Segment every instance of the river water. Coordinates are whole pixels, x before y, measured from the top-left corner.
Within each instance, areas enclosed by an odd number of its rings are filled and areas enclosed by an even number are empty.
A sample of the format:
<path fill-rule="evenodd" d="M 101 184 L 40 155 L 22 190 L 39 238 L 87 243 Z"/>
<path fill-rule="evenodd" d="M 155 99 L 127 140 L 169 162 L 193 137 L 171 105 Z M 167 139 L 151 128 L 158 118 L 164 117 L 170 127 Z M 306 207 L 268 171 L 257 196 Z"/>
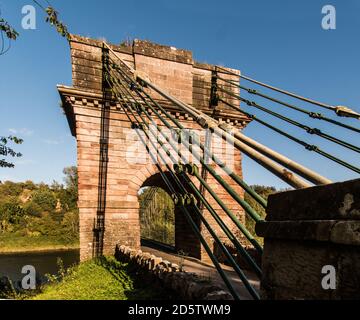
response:
<path fill-rule="evenodd" d="M 0 277 L 8 276 L 12 280 L 15 286 L 19 283 L 26 274 L 22 274 L 22 268 L 29 265 L 34 267 L 36 271 L 36 277 L 40 283 L 44 283 L 46 280 L 45 274 L 56 274 L 59 270 L 58 264 L 57 262 L 59 257 L 63 262 L 65 268 L 66 268 L 79 263 L 79 256 L 80 258 L 79 250 L 68 250 L 66 251 L 56 251 L 36 253 L 3 254 L 0 254 Z"/>

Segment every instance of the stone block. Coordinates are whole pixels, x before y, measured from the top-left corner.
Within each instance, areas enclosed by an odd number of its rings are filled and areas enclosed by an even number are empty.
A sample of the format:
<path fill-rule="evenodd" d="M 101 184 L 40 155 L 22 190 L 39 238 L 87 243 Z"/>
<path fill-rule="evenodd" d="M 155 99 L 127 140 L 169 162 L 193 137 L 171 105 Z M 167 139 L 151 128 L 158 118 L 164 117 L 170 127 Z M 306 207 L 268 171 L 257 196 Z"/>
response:
<path fill-rule="evenodd" d="M 269 198 L 267 220 L 256 224 L 256 230 L 257 234 L 264 237 L 264 250 L 262 260 L 263 277 L 261 282 L 262 294 L 262 299 L 312 299 L 360 299 L 360 249 L 359 193 L 360 179 L 346 182 L 276 194 Z M 334 276 L 335 288 L 327 288 L 323 286 L 323 280 L 326 275 L 323 271 L 325 266 L 332 266 L 335 272 Z"/>
<path fill-rule="evenodd" d="M 318 186 L 299 190 L 278 193 L 270 196 L 267 211 L 267 221 L 305 220 L 360 220 L 360 179 L 322 186 Z"/>

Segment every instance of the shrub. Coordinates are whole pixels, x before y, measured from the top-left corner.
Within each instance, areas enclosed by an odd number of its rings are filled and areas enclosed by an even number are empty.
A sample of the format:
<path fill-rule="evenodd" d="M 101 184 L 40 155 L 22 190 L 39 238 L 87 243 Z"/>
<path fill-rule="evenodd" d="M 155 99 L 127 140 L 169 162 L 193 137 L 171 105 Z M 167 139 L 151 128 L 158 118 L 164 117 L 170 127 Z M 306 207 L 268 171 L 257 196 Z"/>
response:
<path fill-rule="evenodd" d="M 23 207 L 26 215 L 36 217 L 41 217 L 43 210 L 40 205 L 33 201 L 32 201 L 25 203 Z"/>
<path fill-rule="evenodd" d="M 48 188 L 42 187 L 41 188 L 35 191 L 32 196 L 32 201 L 40 207 L 41 207 L 43 212 L 44 211 L 50 212 L 56 209 L 57 201 L 57 200 L 54 195 Z"/>

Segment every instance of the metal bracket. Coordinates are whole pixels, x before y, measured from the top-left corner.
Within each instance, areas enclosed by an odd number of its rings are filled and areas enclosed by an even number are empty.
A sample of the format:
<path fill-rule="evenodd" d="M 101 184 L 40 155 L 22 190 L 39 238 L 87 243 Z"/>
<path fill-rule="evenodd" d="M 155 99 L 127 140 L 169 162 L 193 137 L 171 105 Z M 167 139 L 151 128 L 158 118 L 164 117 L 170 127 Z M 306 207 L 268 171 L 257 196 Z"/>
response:
<path fill-rule="evenodd" d="M 353 118 L 360 119 L 360 114 L 347 107 L 343 106 L 337 106 L 336 108 L 335 106 L 335 111 L 338 116 L 343 117 L 349 117 Z"/>
<path fill-rule="evenodd" d="M 216 69 L 215 71 L 214 69 L 212 72 L 211 84 L 210 103 L 210 108 L 214 109 L 214 113 L 216 110 L 217 105 L 218 107 L 219 101 L 218 89 L 217 78 L 218 78 Z"/>

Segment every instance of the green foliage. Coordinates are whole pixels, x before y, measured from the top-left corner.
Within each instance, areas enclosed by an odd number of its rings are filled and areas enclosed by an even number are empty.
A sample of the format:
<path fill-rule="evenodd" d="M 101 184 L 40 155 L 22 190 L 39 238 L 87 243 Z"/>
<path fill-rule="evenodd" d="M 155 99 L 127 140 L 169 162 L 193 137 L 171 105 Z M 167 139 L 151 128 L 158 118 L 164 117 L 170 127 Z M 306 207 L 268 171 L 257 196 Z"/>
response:
<path fill-rule="evenodd" d="M 13 299 L 11 300 L 18 299 L 19 297 L 19 295 L 14 287 L 14 286 L 11 280 L 7 277 L 1 277 L 0 280 L 0 299 Z"/>
<path fill-rule="evenodd" d="M 25 203 L 23 206 L 23 208 L 27 216 L 36 217 L 40 218 L 43 212 L 43 208 L 38 204 L 33 201 L 32 201 Z"/>
<path fill-rule="evenodd" d="M 56 29 L 58 33 L 70 40 L 70 34 L 67 29 L 66 25 L 59 21 L 58 16 L 58 12 L 52 7 L 50 6 L 45 9 L 45 10 L 47 14 L 46 21 L 47 22 L 51 24 L 49 25 L 55 26 Z"/>
<path fill-rule="evenodd" d="M 57 200 L 54 194 L 49 188 L 45 186 L 42 186 L 32 194 L 32 202 L 40 207 L 46 212 L 51 212 L 55 210 L 57 204 Z"/>
<path fill-rule="evenodd" d="M 66 189 L 61 189 L 58 195 L 60 199 L 62 205 L 68 209 L 68 210 L 72 210 L 77 208 L 78 190 L 78 176 L 77 167 L 73 166 L 72 167 L 68 167 L 63 170 L 63 172 L 65 176 L 64 181 L 65 179 Z"/>
<path fill-rule="evenodd" d="M 15 226 L 19 224 L 21 220 L 24 216 L 24 211 L 22 207 L 21 207 L 17 198 L 15 197 L 8 197 L 6 198 L 1 200 L 0 203 L 0 232 L 4 232 L 11 231 L 13 230 Z"/>
<path fill-rule="evenodd" d="M 8 157 L 17 158 L 21 157 L 23 155 L 20 153 L 15 151 L 7 145 L 11 142 L 18 145 L 23 143 L 23 140 L 13 136 L 5 137 L 0 136 L 0 156 Z M 11 168 L 15 167 L 13 163 L 8 161 L 4 158 L 5 159 L 0 159 L 0 167 Z"/>
<path fill-rule="evenodd" d="M 25 181 L 23 184 L 22 182 L 22 185 L 23 191 L 24 189 L 29 190 L 31 191 L 36 189 L 37 188 L 33 181 L 28 180 L 29 181 Z"/>
<path fill-rule="evenodd" d="M 78 178 L 77 167 L 75 166 L 71 166 L 73 167 L 68 167 L 64 168 L 63 172 L 65 176 L 65 178 L 64 178 L 67 188 L 71 190 L 77 190 L 78 182 Z"/>
<path fill-rule="evenodd" d="M 153 188 L 148 188 L 139 196 L 140 208 L 141 232 L 142 237 L 158 241 L 170 245 L 174 245 L 175 241 L 175 224 L 174 203 L 172 199 L 163 189 L 151 187 Z"/>
<path fill-rule="evenodd" d="M 69 243 L 64 241 L 61 237 L 54 235 L 46 236 L 42 235 L 38 232 L 32 232 L 26 229 L 21 229 L 20 231 L 14 232 L 0 233 L 0 253 L 5 253 L 28 252 L 41 250 L 48 251 L 61 250 L 74 249 L 78 249 L 79 245 L 78 241 Z"/>
<path fill-rule="evenodd" d="M 59 231 L 58 226 L 58 224 L 54 221 L 49 213 L 46 212 L 42 214 L 41 218 L 37 218 L 33 219 L 29 222 L 27 226 L 29 231 L 32 233 L 38 233 L 41 235 L 45 236 L 58 235 Z"/>
<path fill-rule="evenodd" d="M 46 14 L 46 18 L 45 21 L 56 28 L 56 30 L 61 36 L 65 37 L 70 41 L 71 36 L 68 31 L 67 26 L 58 19 L 59 13 L 51 6 L 46 7 L 48 8 L 43 7 L 38 1 L 34 0 L 32 1 L 39 6 Z M 4 33 L 6 37 L 9 41 L 13 40 L 17 40 L 19 33 L 4 19 L 0 17 L 0 33 Z M 9 50 L 11 46 L 10 41 L 7 49 L 6 50 L 3 42 L 1 48 L 0 52 L 0 56 L 4 54 Z M 10 164 L 0 159 L 0 167 L 6 167 Z M 4 42 L 3 36 L 2 41 Z"/>
<path fill-rule="evenodd" d="M 46 274 L 45 276 L 50 284 L 56 283 L 60 281 L 65 278 L 65 276 L 70 274 L 72 272 L 73 268 L 71 268 L 65 269 L 63 260 L 62 259 L 58 257 L 57 260 L 58 273 L 53 275 L 54 274 Z"/>
<path fill-rule="evenodd" d="M 266 200 L 267 200 L 269 195 L 276 193 L 277 191 L 275 187 L 264 186 L 258 185 L 255 185 L 251 186 L 255 191 L 256 192 Z M 261 218 L 265 218 L 266 217 L 266 213 L 264 208 L 255 200 L 247 193 L 245 193 L 245 201 L 249 203 L 252 208 L 259 214 Z M 250 232 L 250 233 L 254 235 L 261 244 L 263 241 L 263 239 L 258 237 L 256 237 L 255 227 L 255 223 L 253 219 L 247 214 L 246 215 L 246 227 Z"/>
<path fill-rule="evenodd" d="M 0 32 L 4 32 L 7 38 L 11 40 L 16 40 L 19 35 L 19 33 L 6 21 L 2 18 L 0 20 Z"/>
<path fill-rule="evenodd" d="M 50 186 L 43 184 L 35 184 L 31 181 L 27 181 L 23 183 L 15 183 L 7 181 L 3 183 L 0 182 L 0 234 L 2 242 L 0 247 L 13 247 L 10 241 L 14 241 L 12 236 L 32 239 L 31 243 L 40 243 L 44 240 L 47 243 L 52 241 L 57 244 L 71 245 L 77 243 L 79 238 L 79 218 L 77 206 L 77 173 L 76 168 L 72 167 L 64 170 L 66 183 L 66 188 L 62 185 L 58 183 L 54 183 Z M 32 240 L 39 237 L 38 241 Z M 19 244 L 24 245 L 20 240 Z M 9 243 L 5 240 L 9 239 Z"/>
<path fill-rule="evenodd" d="M 71 243 L 79 240 L 79 230 L 78 232 L 79 227 L 79 215 L 77 211 L 73 212 L 69 212 L 65 214 L 62 220 L 61 225 L 62 234 L 61 235 L 62 240 L 67 243 Z"/>
<path fill-rule="evenodd" d="M 114 257 L 104 257 L 96 261 L 93 260 L 82 263 L 80 265 L 61 272 L 58 275 L 51 277 L 52 283 L 43 287 L 42 292 L 33 299 L 38 300 L 139 300 L 162 299 L 169 299 L 168 293 L 162 287 L 155 290 L 153 285 L 144 283 L 144 281 L 139 281 L 138 276 L 128 265 L 117 261 Z"/>
<path fill-rule="evenodd" d="M 21 183 L 16 183 L 8 181 L 4 181 L 6 182 L 0 184 L 0 197 L 3 198 L 9 196 L 19 197 L 23 190 L 23 187 Z"/>

